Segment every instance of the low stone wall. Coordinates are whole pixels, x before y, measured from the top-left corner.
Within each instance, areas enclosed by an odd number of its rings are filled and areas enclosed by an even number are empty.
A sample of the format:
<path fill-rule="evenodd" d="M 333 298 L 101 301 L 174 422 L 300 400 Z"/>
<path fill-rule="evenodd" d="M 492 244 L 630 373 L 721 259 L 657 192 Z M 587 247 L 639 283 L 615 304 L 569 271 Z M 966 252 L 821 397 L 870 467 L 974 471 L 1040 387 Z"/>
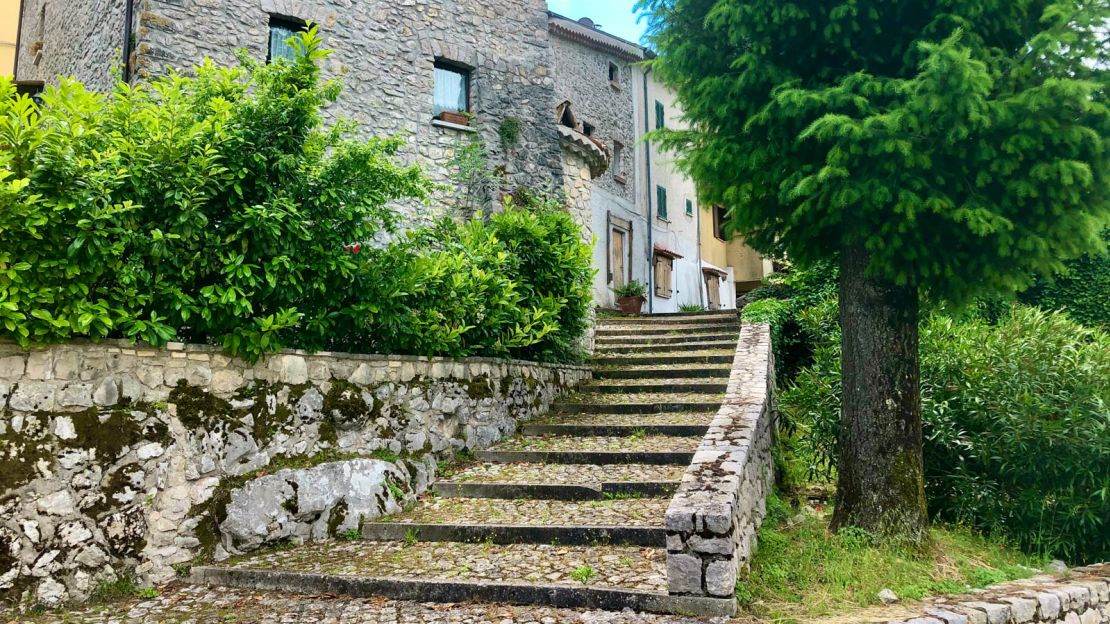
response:
<path fill-rule="evenodd" d="M 317 537 L 355 528 L 362 519 L 397 509 L 423 491 L 433 477 L 436 463 L 462 449 L 483 449 L 515 430 L 517 422 L 543 413 L 560 393 L 590 378 L 587 368 L 484 359 L 460 360 L 283 352 L 251 365 L 209 347 L 173 344 L 164 349 L 142 348 L 126 343 L 67 344 L 28 352 L 11 343 L 0 343 L 0 601 L 54 605 L 84 599 L 101 583 L 131 571 L 147 582 L 164 581 L 195 557 L 220 558 L 275 538 Z M 320 482 L 343 495 L 324 500 L 317 496 Z M 230 505 L 237 509 L 235 519 L 226 517 Z"/>
<path fill-rule="evenodd" d="M 1071 569 L 1065 577 L 1040 576 L 990 587 L 978 592 L 973 596 L 951 597 L 930 601 L 914 616 L 891 621 L 888 617 L 884 621 L 895 624 L 1110 624 L 1110 564 Z"/>
<path fill-rule="evenodd" d="M 756 542 L 757 532 L 765 514 L 765 501 L 773 486 L 772 466 L 774 369 L 769 326 L 745 324 L 742 329 L 724 402 L 685 475 L 666 513 L 668 583 L 670 594 L 733 599 L 739 572 L 748 562 Z"/>

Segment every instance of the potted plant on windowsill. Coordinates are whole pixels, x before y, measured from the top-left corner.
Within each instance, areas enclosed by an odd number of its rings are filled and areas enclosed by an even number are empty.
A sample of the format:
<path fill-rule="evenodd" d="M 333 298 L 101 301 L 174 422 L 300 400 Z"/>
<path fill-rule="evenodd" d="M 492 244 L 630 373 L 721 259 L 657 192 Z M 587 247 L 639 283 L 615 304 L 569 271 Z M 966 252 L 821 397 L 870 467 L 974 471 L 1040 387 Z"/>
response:
<path fill-rule="evenodd" d="M 439 113 L 438 118 L 442 121 L 463 126 L 469 126 L 472 117 L 471 113 L 459 111 L 448 111 L 446 110 Z"/>
<path fill-rule="evenodd" d="M 623 314 L 639 314 L 646 299 L 646 284 L 633 280 L 623 286 L 612 290 L 617 296 L 617 302 L 620 309 Z"/>

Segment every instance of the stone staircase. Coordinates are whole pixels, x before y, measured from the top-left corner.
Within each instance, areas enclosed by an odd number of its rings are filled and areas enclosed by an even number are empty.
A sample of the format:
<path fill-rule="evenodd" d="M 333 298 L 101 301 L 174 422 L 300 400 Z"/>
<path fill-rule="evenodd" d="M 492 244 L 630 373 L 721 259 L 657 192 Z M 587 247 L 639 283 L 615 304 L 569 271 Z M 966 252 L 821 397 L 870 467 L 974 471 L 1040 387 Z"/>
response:
<path fill-rule="evenodd" d="M 412 510 L 363 526 L 363 540 L 326 542 L 245 557 L 223 565 L 193 569 L 194 581 L 245 588 L 439 602 L 486 601 L 564 607 L 708 615 L 732 614 L 734 601 L 667 594 L 665 510 L 724 396 L 740 328 L 734 312 L 600 319 L 594 380 L 573 396 L 564 397 L 547 416 L 521 426 L 519 434 L 475 455 L 474 461 L 441 478 Z"/>

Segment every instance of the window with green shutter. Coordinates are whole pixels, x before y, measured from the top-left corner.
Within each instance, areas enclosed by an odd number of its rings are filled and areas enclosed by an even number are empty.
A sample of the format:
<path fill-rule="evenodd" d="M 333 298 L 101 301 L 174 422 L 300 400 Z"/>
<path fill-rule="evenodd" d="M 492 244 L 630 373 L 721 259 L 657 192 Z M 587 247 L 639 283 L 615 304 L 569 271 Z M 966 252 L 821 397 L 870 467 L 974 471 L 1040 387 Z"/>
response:
<path fill-rule="evenodd" d="M 656 125 L 656 129 L 663 129 L 665 126 L 665 109 L 662 103 L 658 101 L 655 102 Z"/>
<path fill-rule="evenodd" d="M 693 202 L 688 198 L 685 203 L 686 216 L 693 216 L 694 212 Z"/>
<path fill-rule="evenodd" d="M 662 220 L 667 220 L 668 215 L 667 206 L 667 190 L 661 186 L 657 186 L 657 217 Z"/>

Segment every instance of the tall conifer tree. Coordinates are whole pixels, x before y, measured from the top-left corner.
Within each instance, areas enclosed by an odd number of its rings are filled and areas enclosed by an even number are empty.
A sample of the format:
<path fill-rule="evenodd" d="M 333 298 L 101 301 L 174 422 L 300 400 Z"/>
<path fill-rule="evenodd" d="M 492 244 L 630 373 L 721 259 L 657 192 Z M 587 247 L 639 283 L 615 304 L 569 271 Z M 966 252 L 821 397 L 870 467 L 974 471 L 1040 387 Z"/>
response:
<path fill-rule="evenodd" d="M 833 527 L 858 526 L 882 535 L 922 539 L 927 527 L 922 471 L 917 325 L 923 306 L 959 306 L 980 295 L 1010 294 L 1030 284 L 1034 276 L 1062 270 L 1064 261 L 1105 247 L 1098 235 L 1110 220 L 1110 116 L 1107 94 L 1109 0 L 641 0 L 659 56 L 653 69 L 676 93 L 693 129 L 666 133 L 661 141 L 682 153 L 681 164 L 697 182 L 704 201 L 728 207 L 730 225 L 760 251 L 787 255 L 802 263 L 831 258 L 840 261 L 843 340 L 843 405 L 838 496 Z"/>

